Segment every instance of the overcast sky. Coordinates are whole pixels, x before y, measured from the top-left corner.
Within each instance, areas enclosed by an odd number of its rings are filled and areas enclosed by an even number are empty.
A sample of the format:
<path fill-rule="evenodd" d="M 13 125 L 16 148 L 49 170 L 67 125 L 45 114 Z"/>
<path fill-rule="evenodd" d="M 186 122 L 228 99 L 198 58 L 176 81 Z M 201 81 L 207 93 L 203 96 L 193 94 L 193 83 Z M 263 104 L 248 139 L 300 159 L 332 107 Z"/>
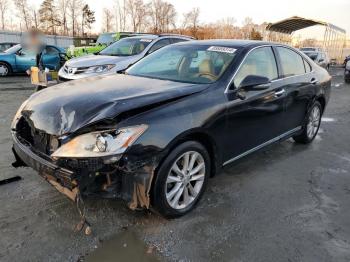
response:
<path fill-rule="evenodd" d="M 350 0 L 242 0 L 167 0 L 174 5 L 180 16 L 194 7 L 199 7 L 201 11 L 200 17 L 200 21 L 205 23 L 214 22 L 225 17 L 233 17 L 237 20 L 237 24 L 241 24 L 244 18 L 248 16 L 253 18 L 255 23 L 270 22 L 274 22 L 295 15 L 302 16 L 308 18 L 326 21 L 345 29 L 349 36 L 350 30 Z M 114 4 L 116 0 L 85 0 L 96 12 L 97 21 L 94 26 L 94 31 L 99 31 L 102 25 L 101 18 L 103 8 L 107 7 L 111 8 Z M 40 4 L 43 0 L 31 0 L 31 3 Z"/>

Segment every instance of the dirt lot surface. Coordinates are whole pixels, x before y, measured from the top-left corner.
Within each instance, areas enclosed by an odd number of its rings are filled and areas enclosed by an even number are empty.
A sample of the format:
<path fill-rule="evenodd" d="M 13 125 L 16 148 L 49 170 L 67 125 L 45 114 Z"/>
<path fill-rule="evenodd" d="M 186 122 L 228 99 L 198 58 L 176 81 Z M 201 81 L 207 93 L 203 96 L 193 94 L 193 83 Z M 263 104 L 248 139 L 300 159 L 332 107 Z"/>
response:
<path fill-rule="evenodd" d="M 333 81 L 332 97 L 323 119 L 320 134 L 311 146 L 297 145 L 290 140 L 273 145 L 243 159 L 209 181 L 209 186 L 197 209 L 182 218 L 168 221 L 148 212 L 134 212 L 127 209 L 122 201 L 91 199 L 86 201 L 87 215 L 92 225 L 92 233 L 89 237 L 82 233 L 74 233 L 73 228 L 80 220 L 74 204 L 48 184 L 30 168 L 15 169 L 10 166 L 13 161 L 9 128 L 13 116 L 19 106 L 33 91 L 28 79 L 24 77 L 0 78 L 0 180 L 17 175 L 22 177 L 21 181 L 0 186 L 0 261 L 161 261 L 304 261 L 313 262 L 350 261 L 350 85 L 345 85 L 342 77 L 343 69 L 332 69 Z"/>

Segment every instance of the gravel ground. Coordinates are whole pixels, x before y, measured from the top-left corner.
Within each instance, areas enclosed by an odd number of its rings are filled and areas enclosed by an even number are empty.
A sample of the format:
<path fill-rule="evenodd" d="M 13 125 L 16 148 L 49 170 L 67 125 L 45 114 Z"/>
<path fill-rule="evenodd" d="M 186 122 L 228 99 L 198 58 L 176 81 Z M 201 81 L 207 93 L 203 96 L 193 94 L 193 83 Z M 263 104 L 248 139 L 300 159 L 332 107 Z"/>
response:
<path fill-rule="evenodd" d="M 0 78 L 0 180 L 17 175 L 22 177 L 22 181 L 0 186 L 0 261 L 113 261 L 143 261 L 303 261 L 314 262 L 350 261 L 350 85 L 345 85 L 342 77 L 343 69 L 332 69 L 333 81 L 332 97 L 324 116 L 320 134 L 311 146 L 298 145 L 289 140 L 266 148 L 237 162 L 209 181 L 207 192 L 196 210 L 180 219 L 166 220 L 148 212 L 134 212 L 127 209 L 121 201 L 90 199 L 86 201 L 87 215 L 92 225 L 92 236 L 74 232 L 73 228 L 80 220 L 74 205 L 29 168 L 14 169 L 10 166 L 13 161 L 9 128 L 13 116 L 19 105 L 34 91 L 27 77 Z"/>

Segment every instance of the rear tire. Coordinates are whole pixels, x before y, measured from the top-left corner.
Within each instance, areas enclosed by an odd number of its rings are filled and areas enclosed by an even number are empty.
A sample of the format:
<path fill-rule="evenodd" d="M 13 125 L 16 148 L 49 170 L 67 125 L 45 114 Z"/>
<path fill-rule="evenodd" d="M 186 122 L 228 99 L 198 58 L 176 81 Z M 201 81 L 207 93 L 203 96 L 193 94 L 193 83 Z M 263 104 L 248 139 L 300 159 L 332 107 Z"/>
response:
<path fill-rule="evenodd" d="M 345 79 L 345 83 L 350 84 L 350 79 Z"/>
<path fill-rule="evenodd" d="M 302 129 L 302 133 L 300 135 L 294 136 L 293 137 L 294 141 L 298 143 L 307 144 L 312 142 L 315 138 L 319 130 L 320 125 L 321 123 L 321 119 L 323 111 L 323 109 L 321 105 L 318 101 L 315 101 L 309 110 L 306 116 L 306 119 Z"/>
<path fill-rule="evenodd" d="M 7 63 L 1 62 L 0 63 L 0 77 L 3 77 L 11 75 L 11 68 Z"/>
<path fill-rule="evenodd" d="M 167 218 L 173 218 L 182 216 L 194 209 L 203 194 L 210 175 L 210 158 L 208 153 L 204 146 L 197 142 L 193 141 L 187 141 L 173 149 L 160 166 L 158 170 L 152 190 L 151 195 L 152 208 L 158 213 Z"/>

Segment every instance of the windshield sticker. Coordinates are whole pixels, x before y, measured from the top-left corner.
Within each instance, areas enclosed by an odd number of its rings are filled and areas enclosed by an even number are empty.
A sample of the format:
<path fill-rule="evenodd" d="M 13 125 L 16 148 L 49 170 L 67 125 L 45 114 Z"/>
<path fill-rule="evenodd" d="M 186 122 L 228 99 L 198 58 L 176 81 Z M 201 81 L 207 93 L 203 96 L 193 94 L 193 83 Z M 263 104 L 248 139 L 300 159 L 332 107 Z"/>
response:
<path fill-rule="evenodd" d="M 145 42 L 149 43 L 153 41 L 152 39 L 141 39 L 140 42 Z"/>
<path fill-rule="evenodd" d="M 212 46 L 208 48 L 207 51 L 220 52 L 224 53 L 228 53 L 232 54 L 235 53 L 236 49 L 234 48 L 225 47 L 217 46 Z"/>

